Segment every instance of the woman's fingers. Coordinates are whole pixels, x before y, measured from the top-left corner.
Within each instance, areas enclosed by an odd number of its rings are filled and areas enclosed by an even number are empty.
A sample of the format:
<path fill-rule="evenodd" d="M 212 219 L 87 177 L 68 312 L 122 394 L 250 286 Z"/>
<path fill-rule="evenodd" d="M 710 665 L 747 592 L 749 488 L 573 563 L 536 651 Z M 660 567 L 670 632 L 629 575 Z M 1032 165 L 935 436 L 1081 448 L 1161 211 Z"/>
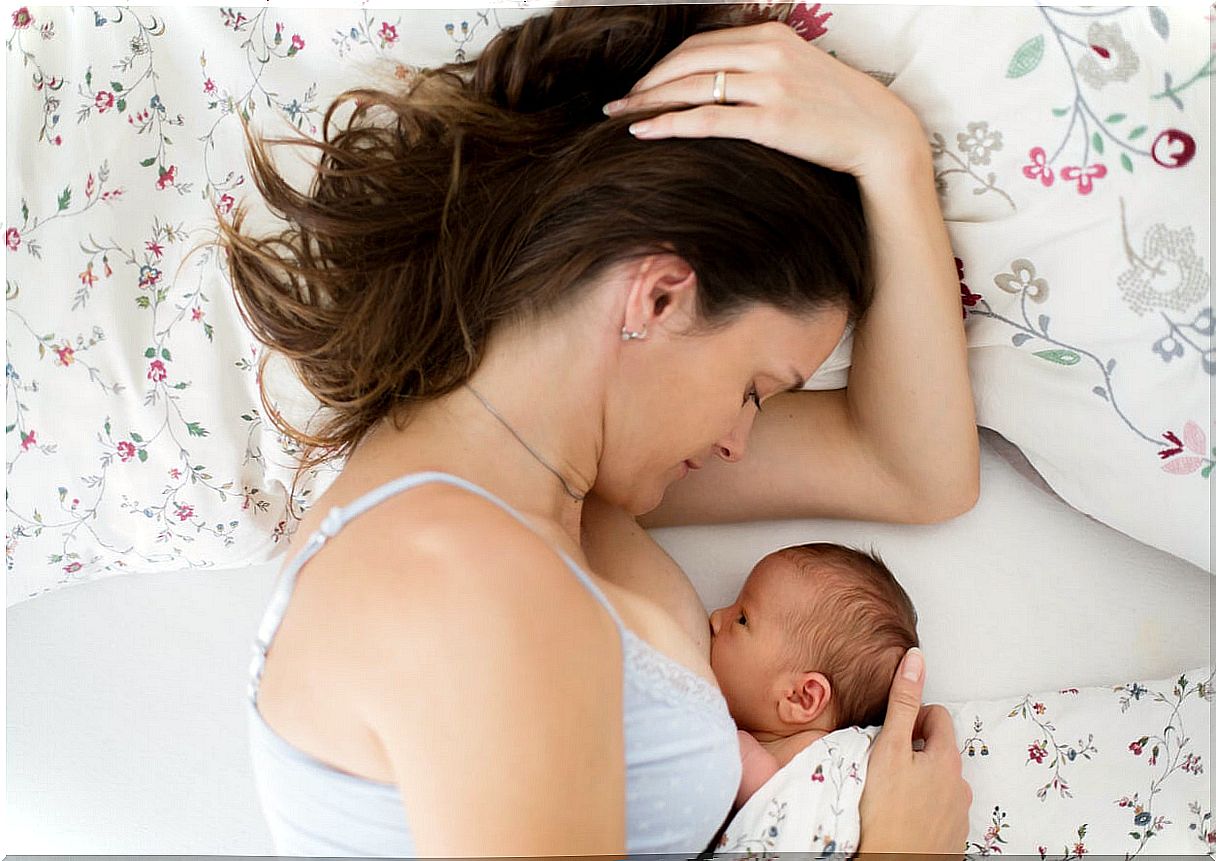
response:
<path fill-rule="evenodd" d="M 924 654 L 915 646 L 907 651 L 897 670 L 890 689 L 887 711 L 883 727 L 875 743 L 897 746 L 893 749 L 911 752 L 913 736 L 918 723 L 929 718 L 921 718 L 921 702 L 925 678 Z"/>
<path fill-rule="evenodd" d="M 785 24 L 767 23 L 752 27 L 732 28 L 692 36 L 656 64 L 631 90 L 631 94 L 654 88 L 690 75 L 721 70 L 744 72 L 764 71 L 780 67 L 790 47 L 788 39 L 796 40 L 798 44 L 806 44 Z"/>
<path fill-rule="evenodd" d="M 708 105 L 687 110 L 675 111 L 635 123 L 630 126 L 630 131 L 638 138 L 648 139 L 676 137 L 681 138 L 698 138 L 713 137 L 749 140 L 756 143 L 764 143 L 764 125 L 768 118 L 768 113 L 759 107 Z"/>
<path fill-rule="evenodd" d="M 940 705 L 931 705 L 921 709 L 914 732 L 914 738 L 924 738 L 924 751 L 929 754 L 950 756 L 962 762 L 957 746 L 953 723 L 948 711 Z"/>
<path fill-rule="evenodd" d="M 682 78 L 643 91 L 639 91 L 605 106 L 605 113 L 611 116 L 630 111 L 645 111 L 665 107 L 676 108 L 694 105 L 708 105 L 714 103 L 716 73 L 701 73 Z M 767 99 L 773 89 L 772 81 L 764 76 L 751 73 L 726 71 L 723 80 L 722 103 L 758 105 Z"/>

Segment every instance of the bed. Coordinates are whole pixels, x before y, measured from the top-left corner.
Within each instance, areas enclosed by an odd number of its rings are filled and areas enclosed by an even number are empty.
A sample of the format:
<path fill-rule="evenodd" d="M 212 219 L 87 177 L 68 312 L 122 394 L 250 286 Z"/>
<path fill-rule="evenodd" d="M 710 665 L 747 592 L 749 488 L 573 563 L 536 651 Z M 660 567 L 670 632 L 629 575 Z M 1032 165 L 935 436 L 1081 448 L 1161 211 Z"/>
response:
<path fill-rule="evenodd" d="M 494 32 L 533 9 L 351 9 L 23 7 L 12 13 L 8 46 L 6 245 L 6 529 L 8 665 L 8 852 L 27 854 L 270 854 L 248 769 L 241 706 L 253 630 L 299 516 L 323 490 L 333 470 L 317 469 L 290 495 L 293 448 L 263 419 L 256 391 L 258 349 L 236 314 L 219 259 L 204 248 L 212 202 L 225 214 L 248 193 L 238 114 L 276 134 L 287 124 L 313 135 L 328 99 L 348 85 L 474 54 Z M 974 510 L 949 523 L 921 527 L 817 520 L 660 530 L 654 534 L 690 574 L 708 608 L 729 602 L 754 560 L 782 544 L 825 539 L 879 549 L 919 609 L 931 700 L 958 703 L 1124 685 L 1210 666 L 1211 385 L 1213 374 L 1209 195 L 1210 7 L 881 7 L 800 3 L 791 22 L 807 40 L 884 81 L 917 110 L 927 133 L 956 258 L 982 441 L 982 495 Z M 1201 810 L 1193 818 L 1196 854 L 1212 829 L 1209 774 L 1188 774 Z M 810 386 L 833 388 L 847 381 L 847 337 Z M 311 405 L 272 364 L 280 406 L 306 414 Z M 1180 832 L 1192 824 L 1189 809 L 1173 825 Z M 972 811 L 980 832 L 991 810 Z"/>

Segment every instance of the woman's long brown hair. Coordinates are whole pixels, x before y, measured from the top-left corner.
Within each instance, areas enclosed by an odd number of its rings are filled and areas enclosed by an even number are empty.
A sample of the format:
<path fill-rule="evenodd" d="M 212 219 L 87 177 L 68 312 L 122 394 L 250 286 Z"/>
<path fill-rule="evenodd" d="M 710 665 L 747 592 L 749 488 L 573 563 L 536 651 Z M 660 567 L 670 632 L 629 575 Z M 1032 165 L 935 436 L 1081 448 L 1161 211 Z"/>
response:
<path fill-rule="evenodd" d="M 709 327 L 758 302 L 799 313 L 836 305 L 859 315 L 869 302 L 873 269 L 856 179 L 746 141 L 723 139 L 637 141 L 626 129 L 635 116 L 605 119 L 600 106 L 625 94 L 656 62 L 695 32 L 736 24 L 728 15 L 740 7 L 705 5 L 563 7 L 503 31 L 473 61 L 427 70 L 399 88 L 355 88 L 340 94 L 325 112 L 321 138 L 260 139 L 245 127 L 252 178 L 269 207 L 286 225 L 275 235 L 253 236 L 243 230 L 246 207 L 219 223 L 219 236 L 242 317 L 260 341 L 288 358 L 300 380 L 323 406 L 315 429 L 295 428 L 273 405 L 260 375 L 262 403 L 274 425 L 301 445 L 300 473 L 330 459 L 346 457 L 373 426 L 388 416 L 404 422 L 413 406 L 453 391 L 477 371 L 489 333 L 503 321 L 538 318 L 561 309 L 607 266 L 627 256 L 671 249 L 697 272 L 699 317 Z M 319 152 L 307 193 L 292 188 L 271 161 L 269 145 L 306 147 Z M 345 125 L 330 133 L 335 111 L 350 100 L 356 105 Z"/>

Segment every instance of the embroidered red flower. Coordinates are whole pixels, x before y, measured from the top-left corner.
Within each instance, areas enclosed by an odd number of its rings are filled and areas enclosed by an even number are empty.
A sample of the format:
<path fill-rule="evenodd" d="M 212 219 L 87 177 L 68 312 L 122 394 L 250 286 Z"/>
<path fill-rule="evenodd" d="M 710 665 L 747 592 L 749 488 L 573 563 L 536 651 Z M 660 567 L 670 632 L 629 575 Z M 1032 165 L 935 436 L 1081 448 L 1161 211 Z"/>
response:
<path fill-rule="evenodd" d="M 94 189 L 94 174 L 89 173 L 86 180 L 85 193 L 86 197 L 91 197 Z"/>
<path fill-rule="evenodd" d="M 154 254 L 158 259 L 162 256 L 163 250 L 163 246 L 154 241 L 146 241 L 146 249 Z"/>
<path fill-rule="evenodd" d="M 12 26 L 16 29 L 24 29 L 30 26 L 35 21 L 29 12 L 28 7 L 23 6 L 16 10 L 12 15 Z"/>
<path fill-rule="evenodd" d="M 11 251 L 16 251 L 19 247 L 21 243 L 21 237 L 19 231 L 15 228 L 10 227 L 6 231 L 5 237 L 7 248 Z"/>
<path fill-rule="evenodd" d="M 827 19 L 834 13 L 828 12 L 818 15 L 821 3 L 817 3 L 809 7 L 804 3 L 798 3 L 787 16 L 786 23 L 800 36 L 807 41 L 811 41 L 829 32 L 826 26 Z"/>
<path fill-rule="evenodd" d="M 128 462 L 136 455 L 136 448 L 132 442 L 123 440 L 117 444 L 117 449 L 121 462 Z"/>
<path fill-rule="evenodd" d="M 292 56 L 305 48 L 305 42 L 299 34 L 293 34 L 291 40 L 291 46 L 288 51 L 288 56 Z"/>
<path fill-rule="evenodd" d="M 1045 150 L 1041 147 L 1035 146 L 1028 152 L 1032 163 L 1021 168 L 1024 176 L 1030 179 L 1039 179 L 1044 187 L 1050 187 L 1054 182 L 1054 174 L 1052 168 L 1047 164 Z"/>
<path fill-rule="evenodd" d="M 69 345 L 65 345 L 60 348 L 53 348 L 57 355 L 60 364 L 66 367 L 74 362 L 74 349 Z"/>
<path fill-rule="evenodd" d="M 1154 141 L 1151 148 L 1152 157 L 1158 165 L 1168 168 L 1181 168 L 1191 161 L 1195 154 L 1197 148 L 1194 138 L 1189 134 L 1176 129 L 1168 129 L 1161 132 Z M 1170 146 L 1180 144 L 1182 148 L 1171 151 Z"/>
<path fill-rule="evenodd" d="M 179 469 L 175 468 L 171 468 L 169 471 L 170 476 L 175 479 L 179 479 L 181 474 Z"/>
<path fill-rule="evenodd" d="M 27 451 L 32 446 L 37 445 L 36 432 L 32 429 L 27 433 L 21 433 L 21 447 L 23 451 Z"/>
<path fill-rule="evenodd" d="M 398 33 L 396 27 L 385 21 L 380 28 L 379 35 L 383 46 L 388 45 L 392 45 L 398 41 Z"/>
<path fill-rule="evenodd" d="M 208 78 L 204 81 L 203 89 L 206 94 L 213 94 L 216 89 L 215 85 L 212 79 Z"/>
<path fill-rule="evenodd" d="M 230 213 L 232 211 L 235 201 L 232 195 L 228 194 L 223 194 L 220 198 L 217 207 L 221 213 L 226 214 Z"/>
<path fill-rule="evenodd" d="M 1163 438 L 1169 442 L 1172 446 L 1160 449 L 1157 453 L 1160 458 L 1164 460 L 1180 454 L 1184 451 L 1182 440 L 1170 430 L 1162 434 Z"/>
<path fill-rule="evenodd" d="M 175 503 L 175 510 L 174 514 L 178 517 L 181 522 L 184 522 L 194 515 L 193 507 L 185 504 Z"/>
<path fill-rule="evenodd" d="M 1163 470 L 1172 474 L 1183 475 L 1192 473 L 1211 462 L 1207 457 L 1207 436 L 1199 424 L 1192 420 L 1188 420 L 1183 428 L 1181 440 L 1172 430 L 1161 435 L 1171 445 L 1158 450 L 1158 457 L 1169 462 L 1162 464 Z M 1206 478 L 1210 473 L 1210 465 L 1202 475 Z"/>
<path fill-rule="evenodd" d="M 200 321 L 203 319 L 204 313 L 200 307 L 194 307 L 192 310 L 192 321 Z"/>
<path fill-rule="evenodd" d="M 79 273 L 79 276 L 83 285 L 90 288 L 92 285 L 99 278 L 92 272 L 93 264 L 91 260 L 87 265 L 85 271 Z"/>
<path fill-rule="evenodd" d="M 146 378 L 154 382 L 163 382 L 167 377 L 167 371 L 163 363 L 160 359 L 155 359 L 150 363 Z"/>
<path fill-rule="evenodd" d="M 1073 850 L 1074 854 L 1078 857 L 1083 857 L 1087 851 L 1083 843 L 1078 842 L 1074 846 Z"/>
<path fill-rule="evenodd" d="M 818 765 L 815 770 L 811 778 L 813 782 L 824 782 L 825 778 L 822 765 Z"/>
<path fill-rule="evenodd" d="M 172 165 L 167 169 L 162 171 L 156 183 L 158 189 L 162 190 L 169 185 L 174 185 L 176 177 L 176 166 Z"/>
<path fill-rule="evenodd" d="M 147 264 L 140 266 L 138 286 L 142 289 L 148 288 L 157 284 L 163 275 L 160 270 Z"/>
<path fill-rule="evenodd" d="M 104 113 L 109 109 L 113 107 L 115 103 L 115 98 L 113 93 L 102 90 L 97 93 L 95 97 L 95 105 L 99 113 Z"/>
<path fill-rule="evenodd" d="M 1143 744 L 1139 741 L 1134 741 L 1129 744 L 1128 748 L 1134 755 L 1138 756 L 1142 754 L 1143 750 Z"/>
<path fill-rule="evenodd" d="M 52 141 L 54 145 L 58 146 L 62 144 L 62 138 L 60 135 L 56 135 Z"/>
<path fill-rule="evenodd" d="M 75 573 L 82 569 L 83 565 L 78 561 L 74 561 L 63 567 L 63 570 L 67 573 Z"/>
<path fill-rule="evenodd" d="M 1077 180 L 1078 184 L 1078 194 L 1087 195 L 1093 191 L 1093 180 L 1103 178 L 1108 171 L 1102 163 L 1096 163 L 1084 167 L 1076 166 L 1067 166 L 1061 169 L 1060 176 L 1065 181 Z"/>
<path fill-rule="evenodd" d="M 1037 741 L 1028 747 L 1028 754 L 1029 758 L 1040 764 L 1044 761 L 1046 755 L 1046 751 Z"/>
<path fill-rule="evenodd" d="M 1046 710 L 1045 706 L 1042 702 L 1037 702 L 1033 704 L 1033 709 L 1036 714 L 1042 715 Z"/>

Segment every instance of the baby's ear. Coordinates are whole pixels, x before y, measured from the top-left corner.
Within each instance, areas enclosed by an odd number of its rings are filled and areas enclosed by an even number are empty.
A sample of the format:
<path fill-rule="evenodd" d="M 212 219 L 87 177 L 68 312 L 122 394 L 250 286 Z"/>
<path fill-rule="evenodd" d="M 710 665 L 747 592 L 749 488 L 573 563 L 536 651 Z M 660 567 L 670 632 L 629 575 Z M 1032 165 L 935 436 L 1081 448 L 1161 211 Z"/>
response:
<path fill-rule="evenodd" d="M 828 716 L 832 695 L 831 683 L 824 674 L 817 672 L 799 673 L 795 678 L 795 682 L 781 706 L 781 717 L 788 723 L 799 725 L 810 724 Z"/>

